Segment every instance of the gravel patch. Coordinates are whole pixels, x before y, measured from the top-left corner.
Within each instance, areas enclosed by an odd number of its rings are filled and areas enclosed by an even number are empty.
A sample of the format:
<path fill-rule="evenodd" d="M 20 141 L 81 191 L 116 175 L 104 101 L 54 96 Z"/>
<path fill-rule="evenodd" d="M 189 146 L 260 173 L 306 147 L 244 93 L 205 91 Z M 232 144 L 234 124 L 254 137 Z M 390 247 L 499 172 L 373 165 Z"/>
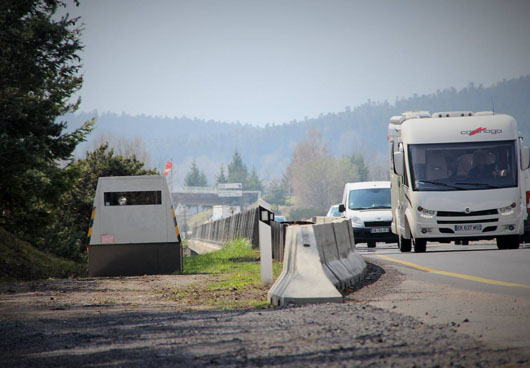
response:
<path fill-rule="evenodd" d="M 405 367 L 420 366 L 459 366 L 496 367 L 508 364 L 526 366 L 530 364 L 528 358 L 511 349 L 492 349 L 459 333 L 450 325 L 428 326 L 412 318 L 365 305 L 346 303 L 313 305 L 266 310 L 241 311 L 163 312 L 101 312 L 84 317 L 64 318 L 45 318 L 32 321 L 5 321 L 1 323 L 2 341 L 0 345 L 2 367 L 35 367 L 75 366 L 127 367 L 136 366 L 149 367 L 182 366 L 190 367 L 209 366 L 238 367 L 257 366 L 297 367 L 304 366 L 312 367 L 325 366 L 335 367 L 370 366 Z"/>
<path fill-rule="evenodd" d="M 202 276 L 174 282 L 181 276 L 144 277 L 101 280 L 74 280 L 4 285 L 0 286 L 0 367 L 54 367 L 61 366 L 92 367 L 198 367 L 209 366 L 232 367 L 382 367 L 467 367 L 530 366 L 530 357 L 527 350 L 501 348 L 497 349 L 458 332 L 458 327 L 451 324 L 428 325 L 416 319 L 366 304 L 371 295 L 380 294 L 399 283 L 400 275 L 373 264 L 363 288 L 351 292 L 343 304 L 324 304 L 257 310 L 224 311 L 214 310 L 185 310 L 177 303 L 160 297 L 158 289 L 206 281 Z M 80 291 L 82 285 L 90 285 L 89 290 Z"/>

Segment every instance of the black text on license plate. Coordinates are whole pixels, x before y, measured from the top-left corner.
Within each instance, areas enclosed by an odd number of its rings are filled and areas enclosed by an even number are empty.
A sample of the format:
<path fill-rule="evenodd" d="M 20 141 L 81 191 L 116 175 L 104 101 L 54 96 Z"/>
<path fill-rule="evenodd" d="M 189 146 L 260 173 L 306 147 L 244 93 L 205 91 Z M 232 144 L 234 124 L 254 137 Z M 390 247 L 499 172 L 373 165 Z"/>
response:
<path fill-rule="evenodd" d="M 482 224 L 468 224 L 464 225 L 456 225 L 454 226 L 455 232 L 477 231 L 481 231 L 482 229 Z"/>
<path fill-rule="evenodd" d="M 389 232 L 389 228 L 382 227 L 380 228 L 371 228 L 370 231 L 372 233 L 387 233 Z"/>

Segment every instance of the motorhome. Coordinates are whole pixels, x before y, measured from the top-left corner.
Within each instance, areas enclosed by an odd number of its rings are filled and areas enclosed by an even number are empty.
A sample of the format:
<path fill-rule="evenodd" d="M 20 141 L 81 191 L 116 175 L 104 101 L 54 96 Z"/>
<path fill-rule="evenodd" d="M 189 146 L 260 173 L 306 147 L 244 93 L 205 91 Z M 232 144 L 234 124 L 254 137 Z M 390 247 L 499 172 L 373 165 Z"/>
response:
<path fill-rule="evenodd" d="M 489 112 L 442 112 L 430 114 L 424 111 L 412 111 L 391 118 L 388 130 L 390 161 L 391 195 L 393 221 L 391 225 L 392 232 L 398 236 L 398 244 L 402 252 L 425 252 L 427 242 L 448 240 L 466 242 L 474 240 L 495 239 L 499 249 L 519 248 L 519 237 L 524 231 L 524 222 L 527 216 L 526 207 L 525 176 L 530 160 L 529 150 L 519 136 L 516 120 L 511 116 Z"/>

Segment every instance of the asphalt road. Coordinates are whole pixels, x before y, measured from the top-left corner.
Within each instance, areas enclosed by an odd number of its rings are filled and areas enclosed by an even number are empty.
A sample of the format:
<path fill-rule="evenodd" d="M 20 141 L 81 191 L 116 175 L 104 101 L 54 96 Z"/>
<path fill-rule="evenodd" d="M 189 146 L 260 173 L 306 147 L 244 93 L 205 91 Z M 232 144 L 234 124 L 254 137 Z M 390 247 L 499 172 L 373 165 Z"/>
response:
<path fill-rule="evenodd" d="M 372 305 L 388 309 L 417 318 L 429 324 L 442 323 L 450 323 L 459 327 L 459 331 L 496 346 L 530 348 L 530 245 L 524 244 L 517 250 L 498 250 L 494 242 L 473 242 L 466 246 L 447 244 L 428 244 L 426 253 L 401 253 L 395 244 L 378 244 L 375 249 L 369 249 L 362 245 L 358 244 L 358 252 L 368 260 L 382 263 L 387 267 L 394 267 L 405 276 L 403 282 L 391 293 L 371 301 Z"/>

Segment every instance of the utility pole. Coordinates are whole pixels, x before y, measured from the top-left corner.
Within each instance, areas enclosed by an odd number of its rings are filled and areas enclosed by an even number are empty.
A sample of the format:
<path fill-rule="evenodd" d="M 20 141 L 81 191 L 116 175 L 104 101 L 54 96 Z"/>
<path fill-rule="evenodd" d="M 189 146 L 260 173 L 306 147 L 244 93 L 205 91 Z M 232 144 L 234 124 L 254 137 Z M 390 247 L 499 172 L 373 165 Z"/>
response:
<path fill-rule="evenodd" d="M 184 230 L 185 234 L 186 234 L 188 230 L 187 219 L 187 207 L 188 206 L 184 205 Z"/>
<path fill-rule="evenodd" d="M 173 192 L 173 158 L 170 159 L 171 164 L 170 179 L 170 193 Z"/>

